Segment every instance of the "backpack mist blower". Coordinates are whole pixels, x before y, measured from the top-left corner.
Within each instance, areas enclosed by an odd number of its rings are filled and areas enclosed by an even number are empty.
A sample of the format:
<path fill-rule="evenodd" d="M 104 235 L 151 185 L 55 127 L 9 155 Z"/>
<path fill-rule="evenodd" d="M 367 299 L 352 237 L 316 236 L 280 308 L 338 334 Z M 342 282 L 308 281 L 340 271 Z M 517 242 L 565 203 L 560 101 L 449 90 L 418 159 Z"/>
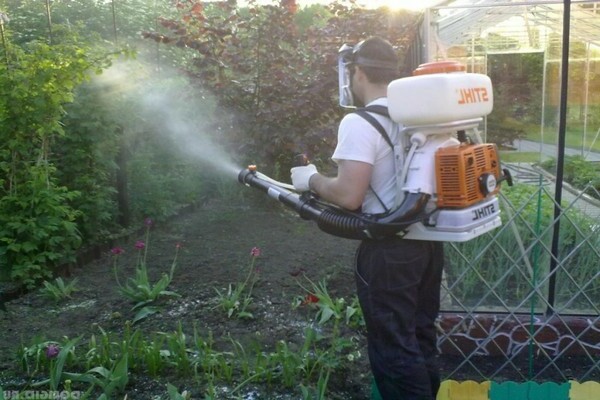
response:
<path fill-rule="evenodd" d="M 297 212 L 302 218 L 315 221 L 322 231 L 340 237 L 352 239 L 379 239 L 392 236 L 400 236 L 406 239 L 465 242 L 501 226 L 499 202 L 497 197 L 501 180 L 513 185 L 508 169 L 501 170 L 496 144 L 482 143 L 477 130 L 484 117 L 492 111 L 493 97 L 491 81 L 486 75 L 466 72 L 464 65 L 450 61 L 423 64 L 413 72 L 413 76 L 394 80 L 388 86 L 388 112 L 391 119 L 404 127 L 401 133 L 408 138 L 410 145 L 408 151 L 395 145 L 395 151 L 403 151 L 404 163 L 397 177 L 401 200 L 397 208 L 381 216 L 351 212 L 321 201 L 311 192 L 295 193 L 293 186 L 278 182 L 257 171 L 255 165 L 241 171 L 237 177 L 240 182 L 266 192 L 269 196 Z M 367 108 L 360 111 L 381 113 L 380 111 Z"/>

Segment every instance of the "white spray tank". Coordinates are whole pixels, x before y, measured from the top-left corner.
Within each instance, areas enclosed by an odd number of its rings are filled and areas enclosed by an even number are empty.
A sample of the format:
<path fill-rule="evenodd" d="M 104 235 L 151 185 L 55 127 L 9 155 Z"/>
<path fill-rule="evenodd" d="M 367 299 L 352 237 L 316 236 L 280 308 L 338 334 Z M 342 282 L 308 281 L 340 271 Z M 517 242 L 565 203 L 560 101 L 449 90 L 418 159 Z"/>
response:
<path fill-rule="evenodd" d="M 388 87 L 388 107 L 391 118 L 404 126 L 404 134 L 408 135 L 411 147 L 406 159 L 402 190 L 406 193 L 425 193 L 430 195 L 433 211 L 428 221 L 412 224 L 404 238 L 417 239 L 451 241 L 464 241 L 469 240 L 501 225 L 499 204 L 496 195 L 499 188 L 498 181 L 503 180 L 495 144 L 476 144 L 467 135 L 476 137 L 480 141 L 477 129 L 481 121 L 493 110 L 493 92 L 490 78 L 484 74 L 467 73 L 464 65 L 453 61 L 443 61 L 424 64 L 415 70 L 413 76 L 399 79 L 390 83 Z"/>
<path fill-rule="evenodd" d="M 467 73 L 464 65 L 453 61 L 442 61 L 423 64 L 413 72 L 413 76 L 399 79 L 390 83 L 388 87 L 389 111 L 392 119 L 401 122 L 406 126 L 412 127 L 445 124 L 482 117 L 491 113 L 493 106 L 493 94 L 491 81 L 488 76 L 476 73 Z"/>
<path fill-rule="evenodd" d="M 238 179 L 241 183 L 257 188 L 294 210 L 303 218 L 316 221 L 321 230 L 337 236 L 352 239 L 376 239 L 397 235 L 407 239 L 462 242 L 472 239 L 501 225 L 500 212 L 497 196 L 500 180 L 512 181 L 506 169 L 502 176 L 495 144 L 480 143 L 477 127 L 485 116 L 491 112 L 493 102 L 491 81 L 486 75 L 466 73 L 464 66 L 455 62 L 440 62 L 421 65 L 415 72 L 415 76 L 399 79 L 388 85 L 388 107 L 390 118 L 404 126 L 402 134 L 408 136 L 411 144 L 408 154 L 394 153 L 400 159 L 404 159 L 398 180 L 398 197 L 396 207 L 384 216 L 373 216 L 354 213 L 318 201 L 308 192 L 299 195 L 288 185 L 289 191 L 281 184 L 257 172 L 253 165 L 239 172 Z"/>

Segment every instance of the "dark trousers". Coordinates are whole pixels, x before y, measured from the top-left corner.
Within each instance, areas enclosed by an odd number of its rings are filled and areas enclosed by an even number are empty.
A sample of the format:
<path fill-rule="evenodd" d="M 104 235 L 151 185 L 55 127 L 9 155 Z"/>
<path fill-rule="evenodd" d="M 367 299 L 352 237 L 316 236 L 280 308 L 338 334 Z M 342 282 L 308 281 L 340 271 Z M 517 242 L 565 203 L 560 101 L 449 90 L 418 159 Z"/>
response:
<path fill-rule="evenodd" d="M 356 255 L 356 279 L 358 296 L 365 320 L 367 331 L 368 354 L 373 375 L 383 400 L 434 400 L 440 385 L 440 379 L 436 363 L 437 353 L 437 344 L 436 329 L 434 323 L 438 315 L 440 300 L 440 288 L 443 265 L 443 246 L 441 242 L 416 241 L 393 238 L 379 241 L 362 241 Z"/>

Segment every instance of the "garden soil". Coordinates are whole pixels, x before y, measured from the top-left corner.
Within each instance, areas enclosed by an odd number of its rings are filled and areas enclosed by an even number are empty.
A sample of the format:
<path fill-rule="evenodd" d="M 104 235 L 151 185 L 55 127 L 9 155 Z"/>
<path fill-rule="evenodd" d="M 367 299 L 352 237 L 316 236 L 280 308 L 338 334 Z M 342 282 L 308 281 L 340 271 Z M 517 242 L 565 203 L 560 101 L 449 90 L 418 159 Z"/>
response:
<path fill-rule="evenodd" d="M 147 241 L 145 230 L 112 244 L 126 250 L 116 260 L 121 282 L 132 276 L 138 257 L 147 250 L 147 264 L 152 283 L 170 270 L 176 250 L 180 246 L 176 267 L 170 289 L 181 296 L 160 302 L 160 311 L 131 326 L 134 317 L 133 304 L 119 292 L 113 272 L 114 257 L 107 246 L 100 258 L 71 270 L 64 279 L 68 281 L 75 278 L 77 290 L 70 299 L 57 303 L 49 300 L 36 290 L 6 302 L 6 311 L 0 310 L 0 385 L 6 390 L 32 389 L 31 379 L 24 373 L 18 349 L 45 341 L 63 342 L 79 337 L 86 352 L 92 335 L 97 339 L 107 335 L 116 341 L 127 328 L 141 331 L 147 340 L 158 337 L 158 332 L 173 333 L 181 329 L 190 342 L 195 334 L 205 338 L 213 337 L 215 350 L 232 351 L 234 341 L 249 354 L 259 348 L 268 353 L 284 343 L 293 352 L 304 344 L 306 328 L 313 326 L 326 337 L 331 335 L 331 322 L 320 327 L 315 318 L 315 308 L 298 300 L 305 299 L 310 282 L 325 282 L 331 298 L 343 298 L 348 305 L 354 296 L 353 258 L 358 242 L 335 237 L 321 232 L 313 222 L 302 220 L 296 214 L 258 192 L 248 189 L 244 199 L 211 201 L 184 211 L 165 222 L 152 224 Z M 344 355 L 328 382 L 328 399 L 369 399 L 371 378 L 366 354 L 364 328 L 341 323 L 340 335 L 350 340 L 356 348 Z M 206 386 L 193 377 L 183 378 L 170 371 L 156 377 L 131 372 L 126 390 L 116 397 L 131 399 L 167 399 L 166 382 L 172 382 L 180 391 L 187 390 L 193 399 L 203 399 Z M 219 305 L 218 291 L 225 293 L 228 287 L 244 281 L 250 268 L 252 248 L 261 249 L 254 265 L 258 273 L 258 280 L 252 291 L 251 318 L 243 319 L 228 315 Z M 242 382 L 227 384 L 216 382 L 216 399 L 302 399 L 300 382 L 287 388 L 280 385 L 249 382 L 232 394 L 233 388 Z M 445 357 L 440 359 L 443 374 L 447 376 L 461 360 Z M 482 381 L 482 375 L 454 377 Z M 145 250 L 136 249 L 136 241 L 145 241 Z"/>
<path fill-rule="evenodd" d="M 315 324 L 315 310 L 306 306 L 294 307 L 293 302 L 307 294 L 301 286 L 311 287 L 305 277 L 316 283 L 325 279 L 331 296 L 351 301 L 354 294 L 354 283 L 351 265 L 357 243 L 324 234 L 311 222 L 302 220 L 288 210 L 258 192 L 232 204 L 226 200 L 213 201 L 184 211 L 166 222 L 152 224 L 145 250 L 136 249 L 136 241 L 146 241 L 146 232 L 143 227 L 138 234 L 114 243 L 125 250 L 116 260 L 121 282 L 132 276 L 138 257 L 147 249 L 146 263 L 152 282 L 156 282 L 163 273 L 168 273 L 178 246 L 177 265 L 169 289 L 182 296 L 160 302 L 160 312 L 147 317 L 132 327 L 145 333 L 148 340 L 157 332 L 175 333 L 180 326 L 189 339 L 195 333 L 206 338 L 212 335 L 216 348 L 231 349 L 231 339 L 238 342 L 248 350 L 258 342 L 266 352 L 275 351 L 277 342 L 285 342 L 293 349 L 303 343 L 306 328 Z M 6 311 L 0 311 L 0 384 L 6 391 L 29 388 L 18 354 L 21 345 L 29 346 L 42 341 L 65 342 L 65 338 L 81 337 L 87 343 L 93 334 L 98 339 L 104 331 L 119 337 L 134 318 L 133 304 L 120 294 L 113 272 L 114 257 L 108 247 L 99 259 L 73 269 L 64 281 L 76 278 L 77 290 L 70 299 L 56 303 L 47 299 L 37 290 L 5 303 Z M 330 390 L 338 391 L 336 399 L 368 398 L 370 380 L 364 347 L 364 336 L 360 328 L 350 329 L 343 324 L 343 334 L 357 343 L 362 356 L 340 369 L 329 381 Z M 225 294 L 228 287 L 244 281 L 250 268 L 252 248 L 260 248 L 260 255 L 254 259 L 258 280 L 252 291 L 253 299 L 250 310 L 254 318 L 242 319 L 228 316 L 219 306 L 218 290 Z M 132 373 L 125 393 L 128 399 L 151 399 L 166 398 L 166 382 L 173 382 L 181 390 L 187 389 L 195 400 L 203 397 L 200 386 L 193 377 L 182 379 L 175 376 L 152 378 Z M 219 387 L 220 398 L 292 399 L 301 398 L 299 388 L 259 388 L 250 384 L 234 396 L 227 395 L 231 387 Z"/>

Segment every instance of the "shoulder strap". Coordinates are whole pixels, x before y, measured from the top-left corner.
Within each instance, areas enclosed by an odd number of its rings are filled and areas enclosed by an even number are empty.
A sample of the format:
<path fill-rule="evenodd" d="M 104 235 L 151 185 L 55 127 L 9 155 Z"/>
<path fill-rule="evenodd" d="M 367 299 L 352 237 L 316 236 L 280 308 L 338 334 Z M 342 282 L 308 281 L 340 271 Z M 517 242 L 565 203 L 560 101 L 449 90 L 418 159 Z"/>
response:
<path fill-rule="evenodd" d="M 379 132 L 390 147 L 394 152 L 394 145 L 385 129 L 377 119 L 369 113 L 374 113 L 390 118 L 387 106 L 379 105 L 372 105 L 367 107 L 359 108 L 353 112 L 359 115 L 366 120 Z M 370 185 L 371 190 L 387 214 L 390 211 L 383 201 Z"/>
<path fill-rule="evenodd" d="M 381 134 L 384 139 L 393 150 L 394 145 L 386 131 L 376 118 L 369 114 L 371 112 L 377 114 L 382 115 L 389 118 L 389 113 L 387 107 L 382 105 L 372 105 L 367 107 L 359 108 L 353 112 L 359 115 L 370 123 Z"/>
<path fill-rule="evenodd" d="M 362 110 L 363 110 L 377 114 L 390 118 L 389 112 L 387 106 L 381 105 L 369 105 L 369 106 L 358 108 L 357 111 Z"/>

